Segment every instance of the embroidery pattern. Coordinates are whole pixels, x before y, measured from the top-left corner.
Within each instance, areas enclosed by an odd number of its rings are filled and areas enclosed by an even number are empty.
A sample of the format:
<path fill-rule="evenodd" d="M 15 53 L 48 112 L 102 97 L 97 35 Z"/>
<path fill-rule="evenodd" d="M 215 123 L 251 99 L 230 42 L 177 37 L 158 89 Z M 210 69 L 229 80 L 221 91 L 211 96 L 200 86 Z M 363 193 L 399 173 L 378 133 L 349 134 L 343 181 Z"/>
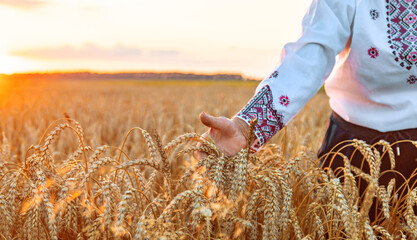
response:
<path fill-rule="evenodd" d="M 375 58 L 379 56 L 379 53 L 377 49 L 373 47 L 372 47 L 368 50 L 368 54 L 371 58 Z"/>
<path fill-rule="evenodd" d="M 407 82 L 410 84 L 415 84 L 417 81 L 417 77 L 413 75 L 412 75 L 408 78 Z"/>
<path fill-rule="evenodd" d="M 399 62 L 400 66 L 404 67 L 409 70 L 411 70 L 413 66 L 417 65 L 417 43 L 416 45 L 417 37 L 417 1 L 413 0 L 386 0 L 387 4 L 388 38 L 388 42 L 396 61 Z"/>
<path fill-rule="evenodd" d="M 370 15 L 373 20 L 376 20 L 379 16 L 379 12 L 377 10 L 373 9 L 371 10 L 370 11 Z"/>
<path fill-rule="evenodd" d="M 274 71 L 269 77 L 270 78 L 274 77 L 275 78 L 279 75 L 278 71 Z"/>
<path fill-rule="evenodd" d="M 257 119 L 258 123 L 254 130 L 257 140 L 252 147 L 257 150 L 263 145 L 284 126 L 283 121 L 283 115 L 275 110 L 273 106 L 273 102 L 272 93 L 269 86 L 267 85 L 261 89 L 251 100 L 236 116 L 242 119 L 248 123 L 253 119 Z"/>
<path fill-rule="evenodd" d="M 287 107 L 290 102 L 288 96 L 284 95 L 283 94 L 280 98 L 280 104 L 286 107 Z"/>

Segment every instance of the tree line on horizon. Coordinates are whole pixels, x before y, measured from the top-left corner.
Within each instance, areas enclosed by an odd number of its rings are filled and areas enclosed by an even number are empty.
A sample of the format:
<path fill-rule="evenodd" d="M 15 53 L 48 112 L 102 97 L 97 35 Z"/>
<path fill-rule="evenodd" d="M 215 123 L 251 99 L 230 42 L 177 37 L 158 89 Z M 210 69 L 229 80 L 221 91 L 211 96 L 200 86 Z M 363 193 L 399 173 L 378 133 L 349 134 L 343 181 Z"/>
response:
<path fill-rule="evenodd" d="M 20 80 L 123 80 L 127 79 L 134 80 L 249 80 L 244 78 L 241 74 L 229 74 L 225 73 L 213 74 L 186 73 L 176 72 L 130 72 L 108 73 L 84 72 L 55 72 L 53 73 L 17 73 L 9 75 L 4 74 L 0 75 L 3 79 Z"/>

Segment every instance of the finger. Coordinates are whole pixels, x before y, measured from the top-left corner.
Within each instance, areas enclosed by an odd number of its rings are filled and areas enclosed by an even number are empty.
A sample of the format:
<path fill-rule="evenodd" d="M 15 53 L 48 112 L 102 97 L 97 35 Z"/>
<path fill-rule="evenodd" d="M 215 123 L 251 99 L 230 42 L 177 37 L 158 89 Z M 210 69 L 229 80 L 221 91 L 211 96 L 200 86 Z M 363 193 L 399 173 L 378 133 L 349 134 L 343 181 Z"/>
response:
<path fill-rule="evenodd" d="M 201 160 L 207 157 L 208 155 L 207 153 L 197 150 L 198 151 L 194 151 L 194 156 L 196 159 L 200 161 Z M 208 136 L 208 132 L 206 132 L 200 137 L 205 138 Z M 197 145 L 197 147 L 201 147 L 202 145 L 202 144 L 200 141 Z"/>
<path fill-rule="evenodd" d="M 206 126 L 211 128 L 222 129 L 224 124 L 221 120 L 221 118 L 212 116 L 203 112 L 200 115 L 200 121 Z"/>
<path fill-rule="evenodd" d="M 208 155 L 207 153 L 200 151 L 195 151 L 194 153 L 194 157 L 198 160 L 200 161 L 201 160 L 207 157 Z"/>

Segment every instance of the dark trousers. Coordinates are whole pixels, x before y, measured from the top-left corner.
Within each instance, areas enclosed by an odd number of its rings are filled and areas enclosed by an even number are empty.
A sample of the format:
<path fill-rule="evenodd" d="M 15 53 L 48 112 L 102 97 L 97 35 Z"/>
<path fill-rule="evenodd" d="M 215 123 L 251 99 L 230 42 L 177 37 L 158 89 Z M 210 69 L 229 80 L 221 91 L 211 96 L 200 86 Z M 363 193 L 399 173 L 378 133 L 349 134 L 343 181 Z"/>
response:
<path fill-rule="evenodd" d="M 327 170 L 332 169 L 336 176 L 343 180 L 343 171 L 340 170 L 344 167 L 343 157 L 332 154 L 325 155 L 331 151 L 336 152 L 344 146 L 341 145 L 332 150 L 337 144 L 346 140 L 351 140 L 355 139 L 364 140 L 367 144 L 372 145 L 382 139 L 392 144 L 392 143 L 403 140 L 417 140 L 417 129 L 410 129 L 388 132 L 381 132 L 347 122 L 338 115 L 333 112 L 331 116 L 328 128 L 322 145 L 318 152 L 318 156 L 321 168 Z M 398 210 L 405 209 L 404 202 L 400 200 L 407 192 L 405 185 L 406 179 L 410 179 L 408 186 L 413 189 L 417 178 L 417 149 L 411 142 L 396 143 L 392 147 L 395 157 L 395 170 L 404 176 L 392 171 L 388 171 L 391 167 L 388 152 L 383 155 L 381 166 L 381 173 L 386 172 L 379 177 L 379 185 L 387 186 L 393 177 L 396 182 L 394 192 L 397 190 L 400 207 Z M 370 174 L 369 164 L 364 160 L 364 156 L 354 147 L 347 147 L 339 151 L 350 159 L 351 165 L 361 168 L 363 172 Z M 375 220 L 381 219 L 382 213 L 378 208 L 378 205 L 375 200 L 370 210 L 369 215 L 372 224 Z M 366 180 L 356 176 L 360 196 L 364 197 L 364 193 L 368 185 Z M 386 149 L 382 146 L 376 146 L 376 149 L 382 154 Z"/>

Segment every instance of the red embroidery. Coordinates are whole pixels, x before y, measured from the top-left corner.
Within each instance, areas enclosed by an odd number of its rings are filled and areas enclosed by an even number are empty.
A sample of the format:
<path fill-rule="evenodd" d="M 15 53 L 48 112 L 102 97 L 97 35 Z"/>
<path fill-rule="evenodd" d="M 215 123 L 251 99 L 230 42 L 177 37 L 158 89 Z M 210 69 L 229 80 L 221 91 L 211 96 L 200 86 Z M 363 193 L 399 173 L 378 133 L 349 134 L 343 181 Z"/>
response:
<path fill-rule="evenodd" d="M 409 25 L 411 25 L 415 23 L 417 18 L 415 14 L 413 13 L 409 13 L 404 19 L 405 22 Z"/>
<path fill-rule="evenodd" d="M 273 106 L 273 100 L 272 93 L 269 86 L 267 85 L 261 89 L 250 101 L 236 116 L 244 120 L 248 123 L 252 120 L 256 118 L 258 122 L 255 128 L 255 135 L 257 136 L 258 142 L 257 140 L 252 148 L 259 149 L 263 145 L 284 126 L 283 121 L 283 115 L 275 110 Z"/>
<path fill-rule="evenodd" d="M 417 52 L 415 51 L 414 51 L 410 53 L 407 57 L 410 62 L 415 63 L 417 60 Z"/>
<path fill-rule="evenodd" d="M 274 77 L 275 79 L 277 77 L 279 73 L 277 72 L 279 71 L 275 71 L 268 77 L 270 78 Z"/>
<path fill-rule="evenodd" d="M 410 42 L 415 42 L 417 40 L 416 36 L 412 35 L 410 35 L 405 38 L 405 39 Z"/>
<path fill-rule="evenodd" d="M 377 10 L 373 9 L 371 11 L 370 9 L 370 14 L 372 19 L 375 20 L 379 17 L 379 12 Z"/>
<path fill-rule="evenodd" d="M 282 95 L 280 98 L 280 104 L 286 107 L 290 102 L 288 96 Z"/>
<path fill-rule="evenodd" d="M 417 77 L 413 75 L 412 75 L 408 78 L 407 82 L 410 84 L 415 84 L 417 80 Z"/>
<path fill-rule="evenodd" d="M 379 53 L 377 49 L 373 47 L 371 47 L 368 51 L 368 53 L 371 58 L 375 58 L 379 56 Z"/>
<path fill-rule="evenodd" d="M 417 40 L 417 1 L 411 0 L 386 0 L 387 4 L 388 36 L 388 43 L 390 44 L 390 48 L 393 49 L 392 54 L 394 55 L 395 61 L 399 62 L 400 66 L 404 67 L 409 70 L 411 70 L 413 66 L 417 64 L 417 46 L 415 43 Z"/>

